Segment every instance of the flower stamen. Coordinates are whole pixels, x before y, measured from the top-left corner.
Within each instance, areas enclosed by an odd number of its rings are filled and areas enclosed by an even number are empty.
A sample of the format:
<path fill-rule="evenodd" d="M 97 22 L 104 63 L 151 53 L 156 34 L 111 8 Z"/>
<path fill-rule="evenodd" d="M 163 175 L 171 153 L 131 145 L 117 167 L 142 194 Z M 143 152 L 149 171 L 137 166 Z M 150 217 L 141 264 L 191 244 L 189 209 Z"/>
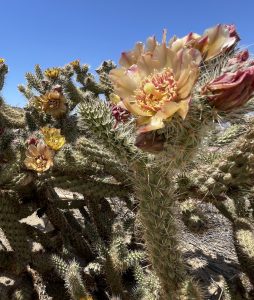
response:
<path fill-rule="evenodd" d="M 146 110 L 156 112 L 160 110 L 162 105 L 166 102 L 168 102 L 176 99 L 177 95 L 177 84 L 175 80 L 171 69 L 165 68 L 160 73 L 156 73 L 146 77 L 142 82 L 139 88 L 134 92 L 137 102 L 141 108 Z"/>

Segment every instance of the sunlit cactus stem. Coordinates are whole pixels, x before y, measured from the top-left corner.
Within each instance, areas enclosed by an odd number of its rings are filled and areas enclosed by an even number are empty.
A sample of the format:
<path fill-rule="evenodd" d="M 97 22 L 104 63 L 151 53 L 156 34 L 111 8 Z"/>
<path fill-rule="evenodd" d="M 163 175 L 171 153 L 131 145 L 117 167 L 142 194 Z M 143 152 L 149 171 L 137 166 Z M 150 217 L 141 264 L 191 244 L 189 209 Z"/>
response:
<path fill-rule="evenodd" d="M 171 189 L 168 185 L 168 180 L 164 177 L 155 169 L 147 168 L 147 170 L 141 173 L 138 177 L 137 196 L 140 202 L 140 217 L 144 232 L 144 237 L 148 251 L 153 267 L 160 279 L 164 295 L 164 299 L 178 299 L 173 296 L 178 293 L 185 278 L 186 274 L 180 251 L 177 250 L 178 242 L 176 237 L 177 229 L 175 224 L 174 207 L 174 196 Z"/>
<path fill-rule="evenodd" d="M 175 204 L 176 196 L 174 193 L 174 187 L 170 185 L 168 179 L 170 175 L 166 176 L 158 168 L 148 167 L 138 175 L 136 179 L 138 181 L 136 193 L 140 202 L 139 213 L 144 232 L 144 237 L 152 265 L 161 281 L 163 297 L 164 300 L 189 299 L 187 295 L 192 288 L 198 296 L 191 299 L 202 299 L 199 292 L 198 284 L 188 278 L 186 271 L 184 262 L 179 248 L 177 236 L 178 230 L 176 223 L 176 209 Z"/>

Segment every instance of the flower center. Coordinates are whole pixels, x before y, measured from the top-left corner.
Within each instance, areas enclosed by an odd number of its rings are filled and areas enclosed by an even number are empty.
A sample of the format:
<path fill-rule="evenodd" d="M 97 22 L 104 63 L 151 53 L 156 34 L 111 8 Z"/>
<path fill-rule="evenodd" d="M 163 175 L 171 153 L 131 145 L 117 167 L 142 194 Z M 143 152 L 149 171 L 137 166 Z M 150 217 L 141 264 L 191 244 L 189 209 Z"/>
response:
<path fill-rule="evenodd" d="M 41 155 L 36 158 L 36 163 L 38 170 L 44 170 L 47 164 L 47 160 L 44 158 L 45 157 Z"/>
<path fill-rule="evenodd" d="M 149 111 L 157 112 L 165 102 L 171 101 L 175 99 L 177 95 L 177 84 L 175 80 L 172 72 L 170 68 L 165 68 L 162 72 L 153 74 L 145 78 L 142 82 L 140 86 L 135 92 L 135 97 L 138 103 L 142 109 Z"/>
<path fill-rule="evenodd" d="M 48 102 L 48 105 L 50 109 L 55 109 L 59 107 L 59 100 L 54 99 L 50 99 Z"/>
<path fill-rule="evenodd" d="M 52 136 L 54 137 L 49 137 L 48 139 L 48 143 L 51 145 L 58 145 L 60 141 L 60 138 L 58 137 L 56 137 Z"/>

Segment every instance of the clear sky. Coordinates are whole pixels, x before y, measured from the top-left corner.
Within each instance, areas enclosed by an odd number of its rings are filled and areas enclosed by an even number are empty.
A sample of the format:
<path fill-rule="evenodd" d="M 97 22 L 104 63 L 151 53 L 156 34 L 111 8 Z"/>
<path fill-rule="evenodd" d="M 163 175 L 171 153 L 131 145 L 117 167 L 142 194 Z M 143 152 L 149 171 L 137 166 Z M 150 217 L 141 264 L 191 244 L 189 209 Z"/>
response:
<path fill-rule="evenodd" d="M 117 62 L 122 51 L 131 49 L 136 41 L 145 41 L 147 37 L 155 34 L 157 38 L 161 38 L 162 29 L 167 27 L 169 36 L 175 34 L 181 37 L 191 31 L 202 33 L 204 29 L 219 23 L 235 23 L 242 39 L 240 45 L 248 45 L 250 51 L 254 52 L 254 4 L 254 0 L 167 0 L 124 0 L 39 0 L 2 0 L 0 4 L 1 13 L 0 20 L 0 57 L 5 58 L 10 70 L 7 79 L 6 84 L 2 93 L 8 103 L 21 106 L 25 104 L 23 97 L 17 90 L 17 85 L 25 82 L 24 76 L 25 72 L 33 70 L 34 65 L 38 63 L 44 68 L 55 66 L 61 66 L 75 59 L 79 59 L 83 63 L 88 63 L 94 70 L 104 59 L 112 59 Z"/>

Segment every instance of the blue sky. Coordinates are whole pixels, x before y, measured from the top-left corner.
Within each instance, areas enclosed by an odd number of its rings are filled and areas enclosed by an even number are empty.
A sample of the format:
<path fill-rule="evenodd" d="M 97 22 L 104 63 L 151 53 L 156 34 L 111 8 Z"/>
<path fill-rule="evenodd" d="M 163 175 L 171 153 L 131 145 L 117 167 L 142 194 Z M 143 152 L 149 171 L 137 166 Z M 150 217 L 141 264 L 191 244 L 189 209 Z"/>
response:
<path fill-rule="evenodd" d="M 250 51 L 254 52 L 254 29 L 254 0 L 248 0 L 242 1 L 230 0 L 177 0 L 173 1 L 159 0 L 155 1 L 143 0 L 139 1 L 129 0 L 93 0 L 89 1 L 83 0 L 2 0 L 1 5 L 0 30 L 0 57 L 5 58 L 10 70 L 2 94 L 8 103 L 21 106 L 25 104 L 23 96 L 17 91 L 17 85 L 25 82 L 24 77 L 25 72 L 33 70 L 34 65 L 38 63 L 44 68 L 55 66 L 61 66 L 75 59 L 79 59 L 83 63 L 88 63 L 94 70 L 104 59 L 112 59 L 117 62 L 122 51 L 131 49 L 136 41 L 145 41 L 147 37 L 154 34 L 160 39 L 163 27 L 168 29 L 168 36 L 175 34 L 181 37 L 191 31 L 202 33 L 204 29 L 219 23 L 235 23 L 242 39 L 240 45 L 248 45 Z"/>

